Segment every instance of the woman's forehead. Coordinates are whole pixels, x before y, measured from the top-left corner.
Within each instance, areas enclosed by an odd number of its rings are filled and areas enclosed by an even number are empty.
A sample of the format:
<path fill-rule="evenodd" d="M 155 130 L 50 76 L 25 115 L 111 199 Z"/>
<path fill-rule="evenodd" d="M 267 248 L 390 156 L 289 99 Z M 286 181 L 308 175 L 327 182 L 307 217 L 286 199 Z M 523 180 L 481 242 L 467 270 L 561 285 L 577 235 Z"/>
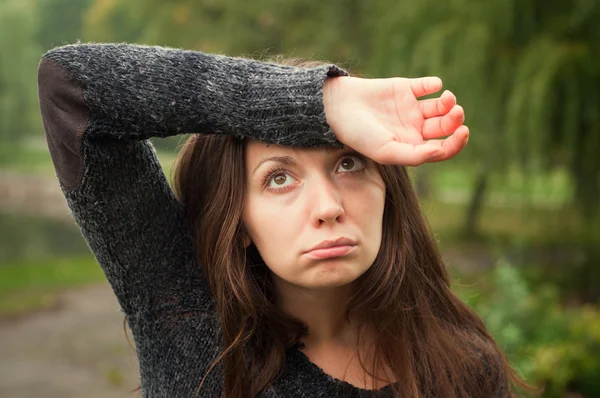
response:
<path fill-rule="evenodd" d="M 246 153 L 247 157 L 255 157 L 279 155 L 284 156 L 297 156 L 309 154 L 332 154 L 334 155 L 345 150 L 346 147 L 339 148 L 335 147 L 318 147 L 308 148 L 287 146 L 276 144 L 270 144 L 255 140 L 248 140 L 246 147 Z"/>

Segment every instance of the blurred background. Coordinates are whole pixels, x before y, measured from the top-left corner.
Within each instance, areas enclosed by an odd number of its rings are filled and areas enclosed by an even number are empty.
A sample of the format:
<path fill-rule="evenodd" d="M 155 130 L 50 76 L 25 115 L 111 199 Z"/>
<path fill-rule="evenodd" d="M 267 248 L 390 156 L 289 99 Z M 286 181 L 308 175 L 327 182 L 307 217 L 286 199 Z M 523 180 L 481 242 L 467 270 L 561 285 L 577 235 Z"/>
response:
<path fill-rule="evenodd" d="M 530 383 L 545 388 L 544 397 L 600 397 L 600 17 L 599 0 L 328 0 L 145 0 L 0 0 L 0 397 L 128 397 L 137 386 L 135 354 L 127 342 L 121 314 L 112 293 L 69 212 L 58 186 L 42 128 L 37 97 L 37 67 L 42 54 L 54 46 L 82 41 L 144 43 L 261 59 L 277 54 L 330 61 L 366 77 L 439 75 L 465 108 L 471 135 L 468 147 L 453 161 L 411 169 L 424 209 L 453 277 L 455 291 L 479 313 L 515 368 Z M 154 140 L 167 177 L 182 136 Z"/>

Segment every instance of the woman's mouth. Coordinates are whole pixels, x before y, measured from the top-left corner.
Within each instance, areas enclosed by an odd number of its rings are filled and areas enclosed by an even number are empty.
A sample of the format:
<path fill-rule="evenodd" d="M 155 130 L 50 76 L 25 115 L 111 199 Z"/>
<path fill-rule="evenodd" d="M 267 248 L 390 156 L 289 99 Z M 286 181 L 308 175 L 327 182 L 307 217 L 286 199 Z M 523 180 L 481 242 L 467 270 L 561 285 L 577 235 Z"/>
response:
<path fill-rule="evenodd" d="M 333 246 L 326 248 L 316 249 L 306 252 L 305 255 L 311 258 L 316 259 L 324 259 L 344 256 L 350 253 L 355 249 L 356 245 L 340 245 L 338 246 Z"/>

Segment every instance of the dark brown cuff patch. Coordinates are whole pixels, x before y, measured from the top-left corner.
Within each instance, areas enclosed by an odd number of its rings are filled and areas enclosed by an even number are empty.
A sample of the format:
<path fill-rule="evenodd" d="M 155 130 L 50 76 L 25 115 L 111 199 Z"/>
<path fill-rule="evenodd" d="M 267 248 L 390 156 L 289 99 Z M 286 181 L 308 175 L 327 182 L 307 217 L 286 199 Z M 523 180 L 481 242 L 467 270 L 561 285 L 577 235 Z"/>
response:
<path fill-rule="evenodd" d="M 38 92 L 42 119 L 46 138 L 58 179 L 68 191 L 79 187 L 83 178 L 84 166 L 82 148 L 83 134 L 89 120 L 89 111 L 85 104 L 82 86 L 74 80 L 67 69 L 50 59 L 43 57 L 38 68 Z"/>

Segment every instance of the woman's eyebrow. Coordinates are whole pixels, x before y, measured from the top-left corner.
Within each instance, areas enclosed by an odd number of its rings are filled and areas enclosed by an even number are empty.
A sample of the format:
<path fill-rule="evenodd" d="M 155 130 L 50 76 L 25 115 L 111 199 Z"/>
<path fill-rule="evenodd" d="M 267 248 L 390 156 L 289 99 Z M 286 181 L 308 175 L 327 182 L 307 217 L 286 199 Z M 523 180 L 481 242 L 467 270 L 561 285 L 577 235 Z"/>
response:
<path fill-rule="evenodd" d="M 296 165 L 296 161 L 292 157 L 288 156 L 270 156 L 272 157 L 267 157 L 263 159 L 257 164 L 252 173 L 253 176 L 257 169 L 264 163 L 268 161 L 273 161 L 287 165 L 292 166 Z M 344 147 L 340 148 L 332 148 L 326 147 L 325 149 L 326 153 L 334 153 L 343 151 L 348 148 Z"/>
<path fill-rule="evenodd" d="M 336 147 L 325 147 L 326 154 L 327 153 L 333 153 L 343 151 L 347 149 L 347 148 L 344 144 L 344 146 L 340 148 Z"/>
<path fill-rule="evenodd" d="M 272 157 L 267 157 L 261 160 L 254 169 L 252 173 L 253 176 L 254 174 L 259 167 L 264 163 L 268 161 L 273 161 L 287 165 L 292 165 L 290 166 L 296 165 L 296 162 L 292 157 L 288 156 L 270 156 Z"/>

